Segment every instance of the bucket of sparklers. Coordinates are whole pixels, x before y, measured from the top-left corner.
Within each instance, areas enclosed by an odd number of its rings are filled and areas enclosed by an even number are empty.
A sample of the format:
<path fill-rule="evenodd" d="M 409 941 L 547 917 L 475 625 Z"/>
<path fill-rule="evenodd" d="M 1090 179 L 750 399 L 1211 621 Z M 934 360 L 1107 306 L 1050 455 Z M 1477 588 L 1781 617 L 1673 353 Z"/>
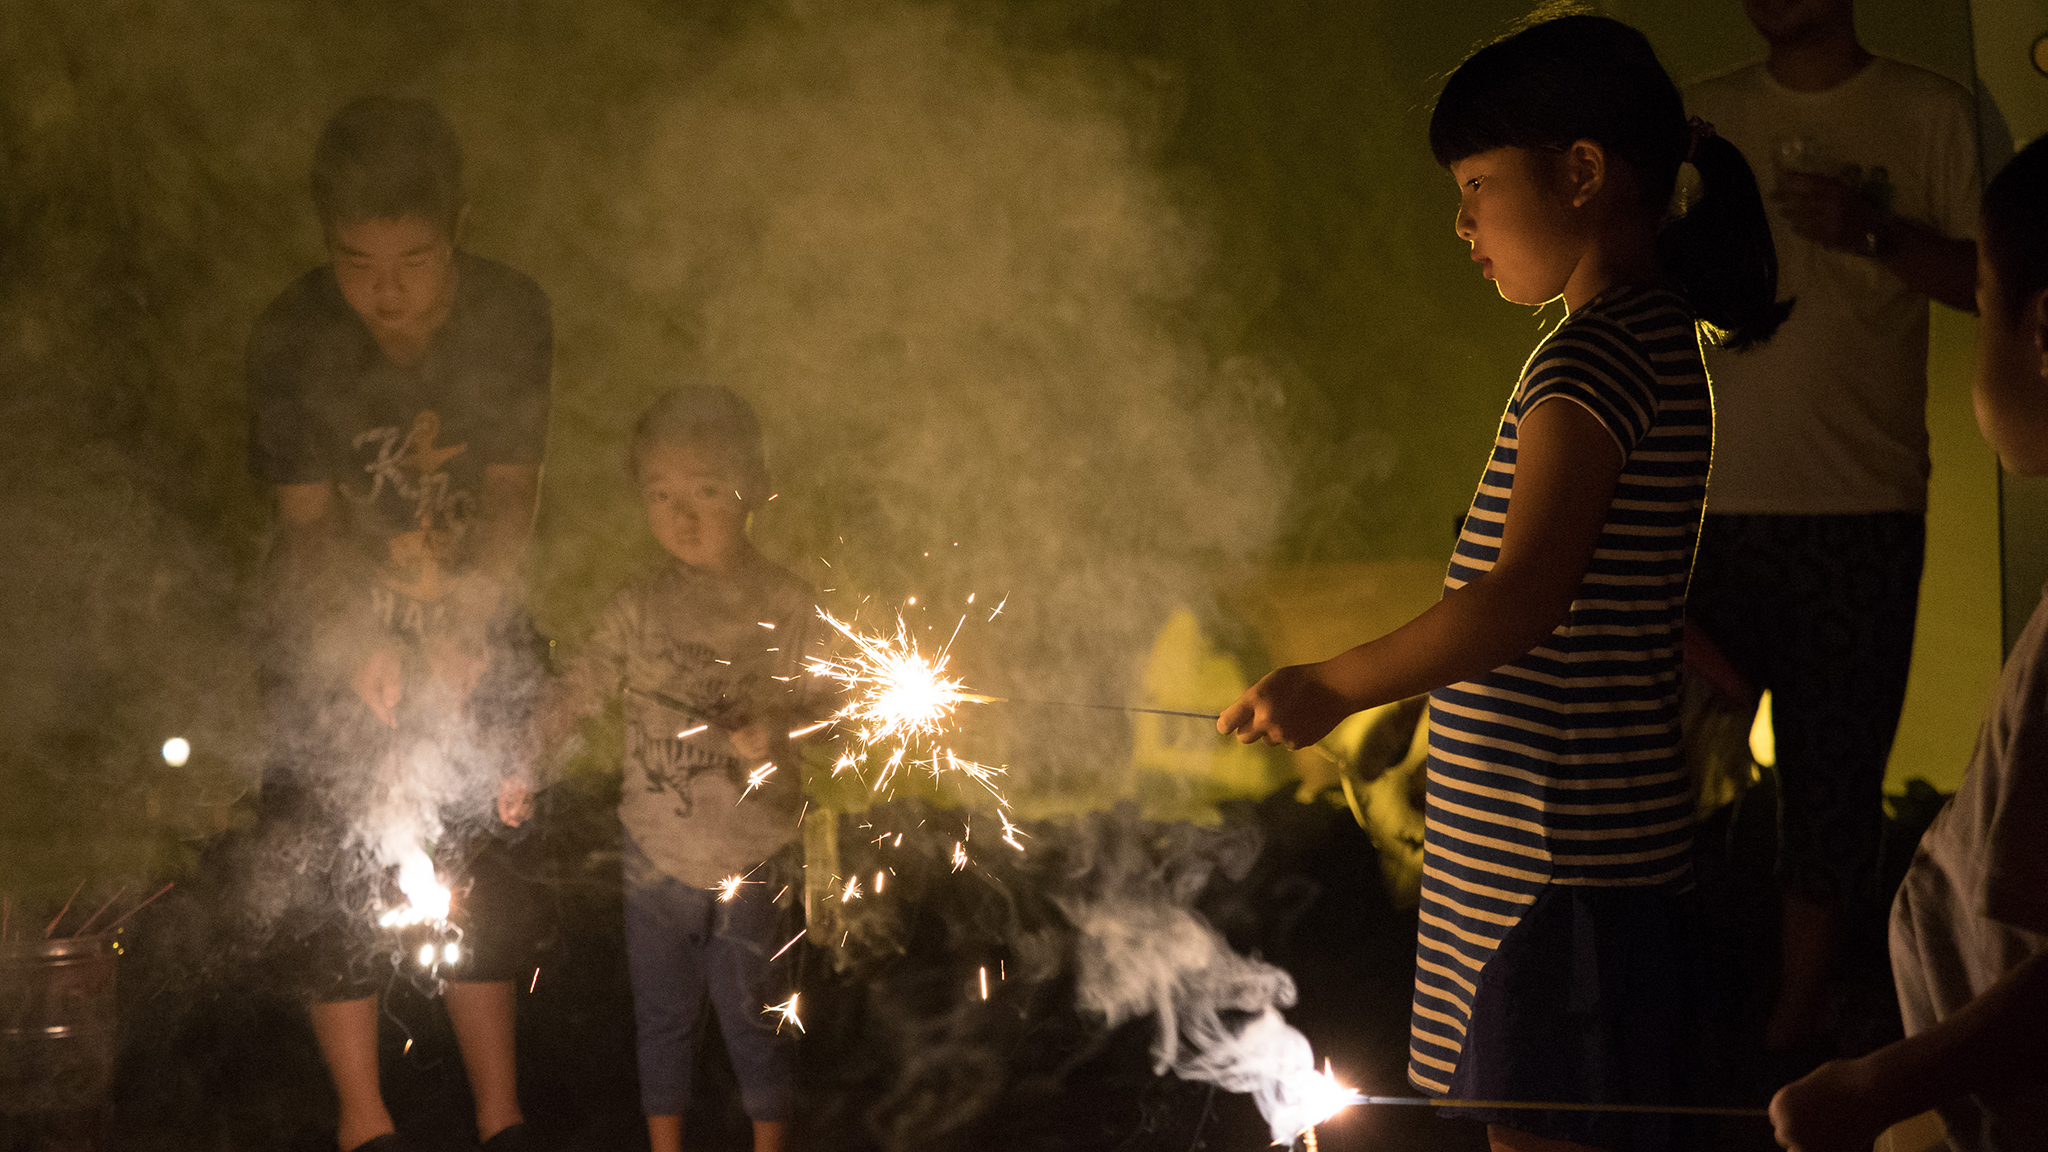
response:
<path fill-rule="evenodd" d="M 116 944 L 110 935 L 0 941 L 0 1114 L 26 1114 L 75 1111 L 95 1107 L 106 1100 L 116 1054 Z"/>

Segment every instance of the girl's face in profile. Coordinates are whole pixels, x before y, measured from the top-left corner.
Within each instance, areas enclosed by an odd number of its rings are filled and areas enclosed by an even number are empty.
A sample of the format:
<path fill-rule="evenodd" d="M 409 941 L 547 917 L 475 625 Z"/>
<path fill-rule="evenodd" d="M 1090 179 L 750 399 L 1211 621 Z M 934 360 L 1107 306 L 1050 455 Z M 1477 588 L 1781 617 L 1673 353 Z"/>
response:
<path fill-rule="evenodd" d="M 1471 245 L 1471 255 L 1505 300 L 1519 304 L 1541 305 L 1560 296 L 1585 250 L 1559 168 L 1559 155 L 1516 147 L 1504 147 L 1478 153 L 1449 165 L 1460 196 L 1455 233 Z"/>

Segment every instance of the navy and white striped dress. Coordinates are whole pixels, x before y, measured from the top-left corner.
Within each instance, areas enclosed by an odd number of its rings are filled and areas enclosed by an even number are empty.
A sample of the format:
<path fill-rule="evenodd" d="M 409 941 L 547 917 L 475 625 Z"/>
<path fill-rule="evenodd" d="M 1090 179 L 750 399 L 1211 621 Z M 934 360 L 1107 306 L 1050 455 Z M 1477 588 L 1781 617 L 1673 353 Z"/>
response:
<path fill-rule="evenodd" d="M 1627 459 L 1597 549 L 1567 619 L 1537 649 L 1483 676 L 1437 690 L 1431 700 L 1424 870 L 1411 1040 L 1410 1079 L 1425 1089 L 1445 1094 L 1459 1064 L 1482 969 L 1548 884 L 1648 888 L 1688 882 L 1694 799 L 1679 751 L 1680 640 L 1685 594 L 1713 447 L 1711 400 L 1690 309 L 1682 297 L 1663 289 L 1616 288 L 1571 315 L 1537 347 L 1506 410 L 1493 452 L 1448 567 L 1446 590 L 1457 590 L 1495 564 L 1514 481 L 1519 421 L 1542 402 L 1561 399 L 1584 406 L 1611 433 Z"/>

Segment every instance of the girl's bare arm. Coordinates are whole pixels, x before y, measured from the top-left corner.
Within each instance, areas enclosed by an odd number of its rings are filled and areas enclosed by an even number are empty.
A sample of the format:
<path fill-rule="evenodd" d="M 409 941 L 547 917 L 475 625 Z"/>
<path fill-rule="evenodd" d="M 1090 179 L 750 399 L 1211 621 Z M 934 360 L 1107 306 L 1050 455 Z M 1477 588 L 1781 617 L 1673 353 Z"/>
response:
<path fill-rule="evenodd" d="M 1543 402 L 1521 419 L 1515 479 L 1497 564 L 1395 631 L 1317 664 L 1284 667 L 1263 679 L 1219 717 L 1218 730 L 1250 743 L 1263 739 L 1300 748 L 1323 738 L 1345 715 L 1481 675 L 1532 650 L 1559 625 L 1575 599 L 1602 532 L 1624 460 L 1616 441 L 1593 415 L 1575 402 Z"/>

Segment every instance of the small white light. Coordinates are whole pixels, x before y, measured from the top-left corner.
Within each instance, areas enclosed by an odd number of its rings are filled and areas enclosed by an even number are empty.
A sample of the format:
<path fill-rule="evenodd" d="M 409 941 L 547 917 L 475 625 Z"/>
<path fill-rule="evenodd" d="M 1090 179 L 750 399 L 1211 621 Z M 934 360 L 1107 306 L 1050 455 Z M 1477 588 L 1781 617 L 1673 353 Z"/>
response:
<path fill-rule="evenodd" d="M 184 737 L 172 737 L 163 743 L 161 753 L 166 764 L 174 768 L 183 766 L 188 762 L 191 750 L 189 742 Z"/>
<path fill-rule="evenodd" d="M 459 944 L 451 941 L 444 946 L 442 953 L 444 964 L 455 965 L 460 961 L 461 951 Z"/>
<path fill-rule="evenodd" d="M 430 943 L 421 946 L 419 957 L 419 963 L 422 968 L 431 967 L 434 961 L 435 949 Z"/>

